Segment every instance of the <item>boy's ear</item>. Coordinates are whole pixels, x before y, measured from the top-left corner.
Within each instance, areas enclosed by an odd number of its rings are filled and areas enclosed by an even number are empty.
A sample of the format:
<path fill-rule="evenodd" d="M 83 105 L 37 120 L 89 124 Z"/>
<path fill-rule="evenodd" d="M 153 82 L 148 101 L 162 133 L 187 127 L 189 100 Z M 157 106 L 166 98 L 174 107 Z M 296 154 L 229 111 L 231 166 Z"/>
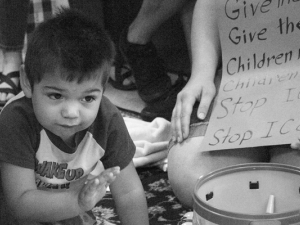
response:
<path fill-rule="evenodd" d="M 31 98 L 32 96 L 32 89 L 29 81 L 25 72 L 24 65 L 21 65 L 20 72 L 20 84 L 22 89 L 24 93 L 27 98 Z"/>

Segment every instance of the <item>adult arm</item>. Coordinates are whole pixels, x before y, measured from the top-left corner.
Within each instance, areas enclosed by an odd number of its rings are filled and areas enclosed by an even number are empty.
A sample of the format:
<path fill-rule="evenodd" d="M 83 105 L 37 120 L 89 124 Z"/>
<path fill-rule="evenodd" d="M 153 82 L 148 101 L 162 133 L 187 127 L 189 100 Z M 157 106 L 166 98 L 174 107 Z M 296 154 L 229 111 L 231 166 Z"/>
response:
<path fill-rule="evenodd" d="M 177 95 L 177 101 L 173 111 L 172 119 L 171 123 L 172 127 L 172 135 L 174 140 L 181 142 L 188 137 L 189 131 L 190 119 L 193 108 L 196 101 L 200 102 L 197 112 L 198 119 L 204 119 L 206 116 L 211 103 L 216 93 L 216 88 L 214 83 L 214 79 L 221 55 L 220 50 L 220 43 L 217 22 L 217 9 L 215 0 L 198 0 L 195 5 L 192 26 L 192 71 L 191 76 L 188 82 L 181 92 Z"/>

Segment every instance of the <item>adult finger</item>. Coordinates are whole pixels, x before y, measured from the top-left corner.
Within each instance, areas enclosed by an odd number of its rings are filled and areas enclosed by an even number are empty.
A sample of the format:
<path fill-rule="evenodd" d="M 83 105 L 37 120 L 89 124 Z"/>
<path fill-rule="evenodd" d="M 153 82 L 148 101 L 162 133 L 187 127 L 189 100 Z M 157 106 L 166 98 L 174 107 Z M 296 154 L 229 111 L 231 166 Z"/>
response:
<path fill-rule="evenodd" d="M 181 130 L 177 128 L 181 127 L 180 126 L 180 120 L 181 104 L 181 100 L 177 97 L 176 105 L 175 106 L 172 113 L 171 123 L 171 127 L 172 137 L 173 141 L 177 141 L 181 136 Z"/>
<path fill-rule="evenodd" d="M 203 92 L 201 96 L 201 98 L 197 112 L 197 115 L 199 119 L 204 120 L 206 117 L 209 109 L 214 97 L 215 97 L 215 90 L 212 90 L 208 92 Z"/>
<path fill-rule="evenodd" d="M 180 124 L 182 133 L 183 140 L 187 138 L 189 134 L 189 128 L 190 124 L 191 116 L 196 99 L 195 99 L 191 97 L 185 97 L 187 98 L 183 98 L 181 114 L 180 118 L 181 118 L 180 122 L 182 123 Z"/>

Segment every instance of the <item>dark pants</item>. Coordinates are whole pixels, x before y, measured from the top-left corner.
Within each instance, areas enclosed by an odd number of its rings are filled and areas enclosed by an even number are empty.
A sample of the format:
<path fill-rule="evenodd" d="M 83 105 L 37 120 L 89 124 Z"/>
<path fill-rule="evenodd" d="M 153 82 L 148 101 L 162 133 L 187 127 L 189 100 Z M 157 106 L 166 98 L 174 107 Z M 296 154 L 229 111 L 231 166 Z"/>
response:
<path fill-rule="evenodd" d="M 6 50 L 21 51 L 24 45 L 24 41 L 27 25 L 27 21 L 29 10 L 29 0 L 0 0 L 0 49 Z"/>

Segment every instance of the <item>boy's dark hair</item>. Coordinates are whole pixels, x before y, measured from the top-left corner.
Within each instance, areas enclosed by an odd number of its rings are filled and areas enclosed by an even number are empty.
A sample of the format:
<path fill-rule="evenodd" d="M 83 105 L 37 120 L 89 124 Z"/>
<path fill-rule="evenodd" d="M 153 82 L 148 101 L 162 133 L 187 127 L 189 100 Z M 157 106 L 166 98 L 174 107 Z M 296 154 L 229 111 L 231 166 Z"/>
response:
<path fill-rule="evenodd" d="M 104 73 L 103 86 L 108 78 L 111 64 L 115 56 L 115 51 L 114 46 L 109 36 L 101 25 L 78 11 L 62 8 L 55 17 L 43 23 L 36 28 L 29 40 L 25 60 L 25 70 L 31 86 L 33 88 L 34 83 L 41 81 L 45 73 L 51 73 L 58 70 L 61 74 L 62 78 L 68 81 L 77 81 L 78 83 L 91 78 L 91 73 L 100 68 L 104 68 Z"/>

